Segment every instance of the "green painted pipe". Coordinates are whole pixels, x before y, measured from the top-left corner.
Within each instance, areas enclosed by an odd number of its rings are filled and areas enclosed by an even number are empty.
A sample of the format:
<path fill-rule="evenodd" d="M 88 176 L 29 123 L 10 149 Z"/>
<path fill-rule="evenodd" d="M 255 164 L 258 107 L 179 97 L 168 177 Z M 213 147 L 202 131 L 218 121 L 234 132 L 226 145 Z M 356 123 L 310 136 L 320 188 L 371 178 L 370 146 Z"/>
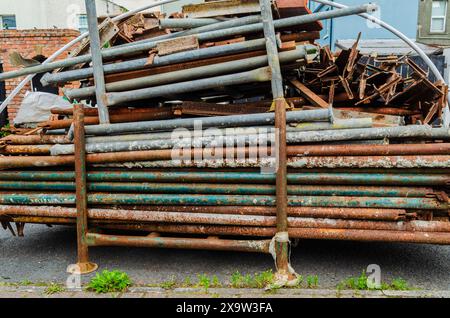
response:
<path fill-rule="evenodd" d="M 253 185 L 243 184 L 193 184 L 171 183 L 108 183 L 88 183 L 88 191 L 101 192 L 129 192 L 175 194 L 225 194 L 248 195 L 274 195 L 276 191 L 276 185 L 261 185 L 257 184 Z M 390 187 L 352 186 L 328 186 L 292 185 L 288 187 L 288 195 L 319 196 L 351 196 L 396 197 L 423 197 L 434 192 L 432 188 Z M 0 181 L 0 190 L 18 191 L 27 190 L 38 190 L 47 192 L 54 191 L 75 191 L 75 182 L 51 182 L 39 181 L 35 182 L 21 181 Z"/>
<path fill-rule="evenodd" d="M 157 172 L 115 171 L 98 171 L 88 173 L 88 182 L 194 182 L 217 183 L 248 183 L 275 184 L 275 175 L 271 174 L 264 174 L 257 172 Z M 365 173 L 312 173 L 292 173 L 288 175 L 288 182 L 291 184 L 349 184 L 372 185 L 399 185 L 416 186 L 423 185 L 444 186 L 450 184 L 450 174 L 427 175 L 419 174 Z M 0 174 L 0 180 L 4 180 L 24 181 L 28 180 L 35 181 L 75 181 L 75 174 L 71 172 L 47 171 L 38 172 L 24 171 L 10 172 L 12 171 L 2 171 Z"/>
<path fill-rule="evenodd" d="M 88 195 L 88 203 L 99 205 L 176 205 L 201 206 L 276 206 L 275 196 L 261 196 L 215 195 L 144 194 L 128 194 L 114 193 L 110 194 L 100 193 L 92 193 Z M 288 196 L 289 206 L 316 207 L 371 208 L 385 208 L 408 209 L 433 210 L 448 210 L 448 204 L 431 198 L 378 198 L 374 197 L 300 196 Z M 10 193 L 0 193 L 0 204 L 29 205 L 73 205 L 75 202 L 75 194 L 67 194 L 63 193 L 57 194 Z"/>

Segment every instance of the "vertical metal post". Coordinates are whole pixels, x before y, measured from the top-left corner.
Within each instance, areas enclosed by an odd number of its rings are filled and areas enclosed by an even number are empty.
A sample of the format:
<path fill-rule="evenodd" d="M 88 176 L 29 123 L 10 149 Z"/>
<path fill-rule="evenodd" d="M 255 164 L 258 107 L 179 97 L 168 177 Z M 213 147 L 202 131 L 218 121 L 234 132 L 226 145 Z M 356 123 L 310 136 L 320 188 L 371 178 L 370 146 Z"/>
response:
<path fill-rule="evenodd" d="M 89 262 L 88 249 L 88 245 L 86 241 L 86 236 L 88 231 L 87 190 L 86 154 L 85 145 L 84 109 L 82 105 L 74 105 L 74 136 L 75 158 L 76 199 L 77 217 L 77 241 L 78 253 L 77 270 L 79 274 L 86 274 L 94 271 L 98 268 L 97 265 Z"/>
<path fill-rule="evenodd" d="M 100 124 L 110 124 L 106 93 L 106 88 L 104 75 L 103 62 L 101 51 L 101 45 L 98 27 L 97 14 L 95 0 L 85 0 L 90 39 L 90 43 L 93 67 L 98 111 Z"/>
<path fill-rule="evenodd" d="M 275 127 L 278 133 L 276 144 L 278 156 L 278 167 L 276 181 L 277 226 L 277 235 L 275 239 L 276 262 L 278 274 L 286 276 L 290 279 L 293 278 L 289 270 L 289 249 L 287 213 L 287 156 L 286 133 L 286 102 L 284 98 L 284 92 L 276 36 L 273 21 L 271 0 L 260 0 L 261 14 L 263 20 L 264 32 L 268 59 L 272 72 L 272 90 L 275 106 Z"/>

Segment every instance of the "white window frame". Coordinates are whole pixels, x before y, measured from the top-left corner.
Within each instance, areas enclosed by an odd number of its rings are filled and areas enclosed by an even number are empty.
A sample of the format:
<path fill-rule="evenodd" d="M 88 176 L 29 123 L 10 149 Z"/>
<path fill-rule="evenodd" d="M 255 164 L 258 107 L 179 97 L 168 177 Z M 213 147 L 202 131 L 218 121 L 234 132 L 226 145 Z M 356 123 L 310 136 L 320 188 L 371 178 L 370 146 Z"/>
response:
<path fill-rule="evenodd" d="M 78 16 L 77 14 L 78 22 L 77 20 L 78 26 L 78 30 L 82 32 L 82 30 L 85 31 L 89 30 L 88 29 L 87 18 L 87 14 L 79 14 Z M 86 20 L 86 24 L 84 27 L 84 25 L 82 26 L 80 22 L 81 22 L 81 18 L 85 18 Z"/>
<path fill-rule="evenodd" d="M 14 18 L 16 21 L 16 26 L 14 27 L 9 27 L 7 30 L 16 30 L 17 28 L 17 24 L 16 15 L 12 14 L 0 14 L 0 30 L 6 30 L 4 27 L 3 21 L 3 17 L 14 17 Z"/>
<path fill-rule="evenodd" d="M 436 2 L 441 2 L 443 1 L 445 4 L 444 16 L 433 16 L 433 6 L 431 9 L 431 18 L 430 29 L 430 33 L 445 33 L 447 28 L 447 18 L 448 2 L 447 0 L 433 0 L 432 3 L 432 7 L 435 1 Z M 433 21 L 438 19 L 441 20 L 443 20 L 443 28 L 440 30 L 436 30 L 432 27 L 434 26 Z"/>

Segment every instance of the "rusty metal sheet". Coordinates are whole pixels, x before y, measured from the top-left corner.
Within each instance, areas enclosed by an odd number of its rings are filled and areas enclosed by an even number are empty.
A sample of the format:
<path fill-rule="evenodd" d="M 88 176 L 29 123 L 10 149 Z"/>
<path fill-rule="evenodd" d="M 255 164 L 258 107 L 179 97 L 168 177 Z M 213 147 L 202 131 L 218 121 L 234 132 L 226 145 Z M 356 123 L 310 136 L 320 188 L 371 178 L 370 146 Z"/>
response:
<path fill-rule="evenodd" d="M 172 54 L 182 52 L 199 49 L 199 42 L 197 36 L 184 36 L 186 37 L 181 37 L 165 41 L 158 43 L 156 48 L 159 56 L 163 56 Z"/>

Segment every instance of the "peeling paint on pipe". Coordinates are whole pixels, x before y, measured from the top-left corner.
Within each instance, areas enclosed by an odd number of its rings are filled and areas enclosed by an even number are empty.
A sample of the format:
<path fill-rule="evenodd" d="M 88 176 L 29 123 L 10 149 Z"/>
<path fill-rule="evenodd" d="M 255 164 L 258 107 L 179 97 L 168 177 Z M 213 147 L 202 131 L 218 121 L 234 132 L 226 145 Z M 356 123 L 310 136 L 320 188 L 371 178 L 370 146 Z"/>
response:
<path fill-rule="evenodd" d="M 113 205 L 192 205 L 209 206 L 213 205 L 244 206 L 252 205 L 259 206 L 275 206 L 276 201 L 274 196 L 254 195 L 241 196 L 235 195 L 180 195 L 160 194 L 156 195 L 150 194 L 123 194 L 117 193 L 111 194 L 90 192 L 88 195 L 88 204 Z M 432 210 L 448 210 L 448 204 L 432 198 L 402 198 L 352 197 L 302 196 L 289 196 L 288 199 L 289 206 L 320 207 L 379 208 L 413 209 Z M 2 192 L 0 195 L 0 204 L 25 205 L 72 205 L 76 203 L 75 194 L 30 193 Z"/>

